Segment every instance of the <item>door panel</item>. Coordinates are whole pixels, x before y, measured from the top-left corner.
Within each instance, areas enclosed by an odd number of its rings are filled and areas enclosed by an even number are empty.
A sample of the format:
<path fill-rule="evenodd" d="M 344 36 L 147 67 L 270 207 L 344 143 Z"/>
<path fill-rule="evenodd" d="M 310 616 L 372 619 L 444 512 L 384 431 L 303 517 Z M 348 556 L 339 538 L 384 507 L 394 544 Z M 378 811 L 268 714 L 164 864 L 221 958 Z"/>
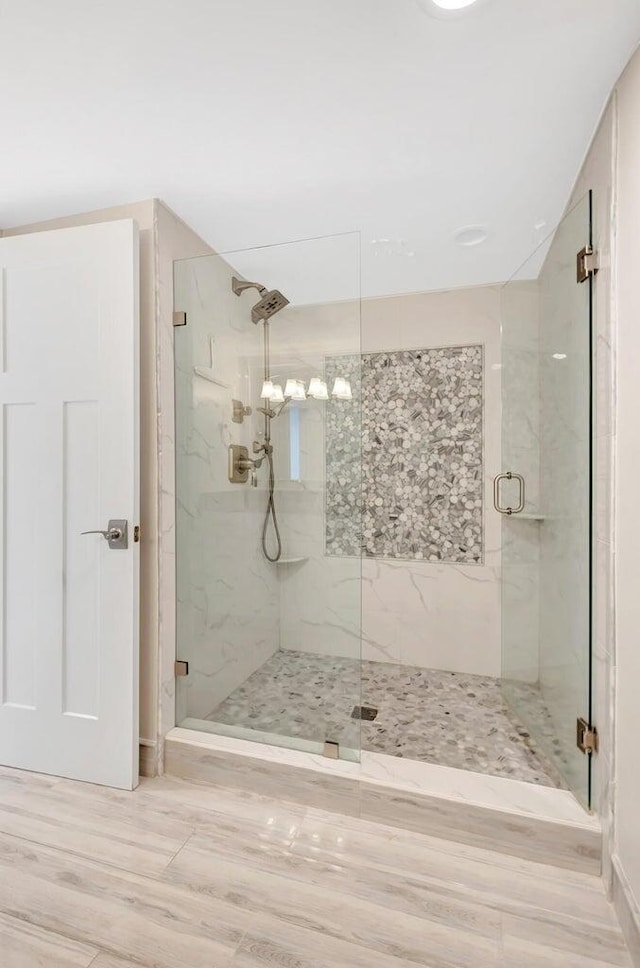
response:
<path fill-rule="evenodd" d="M 582 283 L 577 282 L 576 257 L 591 239 L 591 198 L 589 194 L 569 212 L 550 240 L 503 290 L 503 388 L 502 453 L 503 471 L 522 474 L 527 487 L 523 513 L 503 514 L 502 569 L 502 605 L 503 685 L 508 700 L 538 753 L 546 759 L 551 773 L 587 806 L 590 799 L 590 757 L 579 750 L 576 743 L 577 717 L 591 718 L 591 509 L 592 278 Z M 518 485 L 514 479 L 501 484 L 501 506 L 516 505 Z"/>
<path fill-rule="evenodd" d="M 131 538 L 139 517 L 138 364 L 138 241 L 135 223 L 126 220 L 0 239 L 2 373 L 0 379 L 3 479 L 0 515 L 0 591 L 2 598 L 0 689 L 0 764 L 127 788 L 136 786 L 138 751 L 138 547 Z M 126 518 L 130 534 L 128 550 L 111 550 L 102 535 L 81 532 L 106 528 L 110 518 Z"/>

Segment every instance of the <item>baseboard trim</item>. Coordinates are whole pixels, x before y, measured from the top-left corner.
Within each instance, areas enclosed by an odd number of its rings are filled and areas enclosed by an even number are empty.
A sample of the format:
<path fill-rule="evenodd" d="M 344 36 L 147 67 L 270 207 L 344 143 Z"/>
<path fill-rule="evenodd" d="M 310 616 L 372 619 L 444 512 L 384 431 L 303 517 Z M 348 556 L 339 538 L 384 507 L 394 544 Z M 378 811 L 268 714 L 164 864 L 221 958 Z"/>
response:
<path fill-rule="evenodd" d="M 631 958 L 634 968 L 640 968 L 640 910 L 634 896 L 618 857 L 614 855 L 612 859 L 612 900 Z"/>
<path fill-rule="evenodd" d="M 558 867 L 597 875 L 601 873 L 602 841 L 601 832 L 596 826 L 581 826 L 428 794 L 421 794 L 367 781 L 359 776 L 356 764 L 350 764 L 350 772 L 333 775 L 325 769 L 316 771 L 269 760 L 212 749 L 199 744 L 167 737 L 164 746 L 164 772 L 190 780 L 236 789 L 421 833 Z"/>
<path fill-rule="evenodd" d="M 148 777 L 154 777 L 158 775 L 157 748 L 157 744 L 153 741 L 141 738 L 139 741 L 139 772 L 141 776 Z"/>

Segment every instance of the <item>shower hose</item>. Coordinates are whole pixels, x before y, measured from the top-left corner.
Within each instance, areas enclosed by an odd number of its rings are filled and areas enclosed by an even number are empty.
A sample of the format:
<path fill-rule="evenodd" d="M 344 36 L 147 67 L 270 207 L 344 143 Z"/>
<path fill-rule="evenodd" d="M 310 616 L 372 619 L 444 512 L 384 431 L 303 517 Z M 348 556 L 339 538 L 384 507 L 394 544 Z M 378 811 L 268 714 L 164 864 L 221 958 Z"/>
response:
<path fill-rule="evenodd" d="M 262 549 L 264 554 L 268 561 L 276 563 L 280 558 L 282 553 L 282 545 L 277 516 L 274 497 L 275 481 L 273 457 L 272 453 L 267 452 L 267 458 L 269 467 L 268 484 L 268 498 L 262 531 Z M 271 520 L 276 542 L 276 550 L 275 555 L 271 555 L 268 549 L 267 542 L 267 534 L 270 522 Z"/>

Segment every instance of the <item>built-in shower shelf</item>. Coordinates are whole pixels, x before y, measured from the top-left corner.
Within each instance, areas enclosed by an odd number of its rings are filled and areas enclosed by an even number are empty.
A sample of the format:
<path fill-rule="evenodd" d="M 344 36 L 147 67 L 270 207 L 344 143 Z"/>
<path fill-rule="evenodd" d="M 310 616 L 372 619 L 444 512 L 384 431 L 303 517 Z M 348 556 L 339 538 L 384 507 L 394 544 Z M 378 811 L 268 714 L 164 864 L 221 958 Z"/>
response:
<path fill-rule="evenodd" d="M 302 563 L 308 561 L 308 557 L 290 557 L 286 558 L 281 558 L 275 563 L 279 565 Z"/>
<path fill-rule="evenodd" d="M 222 388 L 229 389 L 232 385 L 218 379 L 215 373 L 215 354 L 214 350 L 215 344 L 215 337 L 209 336 L 210 362 L 209 366 L 194 366 L 194 374 Z"/>

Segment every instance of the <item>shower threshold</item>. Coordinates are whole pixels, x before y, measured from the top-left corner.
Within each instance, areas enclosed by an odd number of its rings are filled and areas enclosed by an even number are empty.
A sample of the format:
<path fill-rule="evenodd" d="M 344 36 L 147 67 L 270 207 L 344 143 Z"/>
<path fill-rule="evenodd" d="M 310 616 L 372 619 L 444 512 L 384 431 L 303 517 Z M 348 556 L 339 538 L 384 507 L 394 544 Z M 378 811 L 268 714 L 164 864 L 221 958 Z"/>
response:
<path fill-rule="evenodd" d="M 197 728 L 200 720 L 184 720 L 184 728 L 174 727 L 164 739 L 164 772 L 215 787 L 228 787 L 256 798 L 256 810 L 262 814 L 275 799 L 384 824 L 392 828 L 410 830 L 559 867 L 597 874 L 601 870 L 602 832 L 598 818 L 586 813 L 570 791 L 363 751 L 359 762 L 329 759 L 318 753 L 281 747 L 205 732 Z"/>

